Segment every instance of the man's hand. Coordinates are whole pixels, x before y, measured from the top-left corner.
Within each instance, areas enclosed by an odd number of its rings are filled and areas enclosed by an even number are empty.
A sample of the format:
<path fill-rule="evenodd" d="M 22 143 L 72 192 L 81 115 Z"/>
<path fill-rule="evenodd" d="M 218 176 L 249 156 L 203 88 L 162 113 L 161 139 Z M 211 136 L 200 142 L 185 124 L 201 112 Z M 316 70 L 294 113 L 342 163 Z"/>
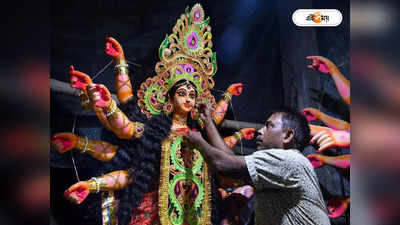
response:
<path fill-rule="evenodd" d="M 187 134 L 183 136 L 185 137 L 183 138 L 185 138 L 190 142 L 196 145 L 198 145 L 204 140 L 200 132 L 196 131 L 189 130 Z"/>
<path fill-rule="evenodd" d="M 106 54 L 110 55 L 111 56 L 114 58 L 123 58 L 124 56 L 124 54 L 121 45 L 115 39 L 110 37 L 106 37 L 105 50 Z"/>
<path fill-rule="evenodd" d="M 306 59 L 312 60 L 312 65 L 308 65 L 307 67 L 313 69 L 315 69 L 323 73 L 327 73 L 331 74 L 337 71 L 337 68 L 335 64 L 328 59 L 324 57 L 320 56 L 307 56 Z"/>
<path fill-rule="evenodd" d="M 210 103 L 202 103 L 199 105 L 199 109 L 200 117 L 203 121 L 207 122 L 212 121 L 212 111 L 213 111 L 212 107 Z"/>
<path fill-rule="evenodd" d="M 79 204 L 83 202 L 89 194 L 90 193 L 89 186 L 87 181 L 82 181 L 73 185 L 64 192 L 64 197 L 71 202 L 75 204 Z"/>

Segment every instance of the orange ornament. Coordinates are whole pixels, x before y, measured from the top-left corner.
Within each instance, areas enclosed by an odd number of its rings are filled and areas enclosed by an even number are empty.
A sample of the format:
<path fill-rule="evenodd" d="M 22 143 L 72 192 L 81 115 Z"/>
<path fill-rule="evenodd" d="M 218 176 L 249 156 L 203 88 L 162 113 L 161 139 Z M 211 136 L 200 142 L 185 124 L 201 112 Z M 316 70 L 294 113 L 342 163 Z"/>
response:
<path fill-rule="evenodd" d="M 322 16 L 320 12 L 317 12 L 313 14 L 313 21 L 316 23 L 320 23 L 322 20 Z"/>

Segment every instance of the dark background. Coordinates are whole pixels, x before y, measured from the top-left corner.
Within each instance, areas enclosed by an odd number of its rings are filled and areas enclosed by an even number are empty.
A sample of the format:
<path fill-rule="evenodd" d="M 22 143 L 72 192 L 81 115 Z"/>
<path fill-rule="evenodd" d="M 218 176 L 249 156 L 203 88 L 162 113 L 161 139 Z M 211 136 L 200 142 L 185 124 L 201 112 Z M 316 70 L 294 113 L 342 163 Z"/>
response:
<path fill-rule="evenodd" d="M 349 42 L 349 3 L 345 1 L 276 1 L 249 0 L 196 1 L 173 0 L 166 2 L 148 0 L 144 1 L 71 1 L 65 2 L 53 1 L 51 5 L 51 33 L 50 78 L 68 82 L 68 66 L 74 65 L 75 69 L 86 73 L 93 77 L 112 59 L 104 53 L 104 40 L 107 35 L 116 38 L 121 44 L 127 59 L 143 66 L 141 67 L 130 66 L 130 76 L 135 91 L 147 77 L 155 76 L 154 67 L 158 59 L 158 48 L 166 34 L 170 34 L 173 26 L 186 6 L 190 7 L 200 1 L 205 11 L 205 15 L 210 17 L 213 39 L 213 51 L 217 52 L 218 71 L 214 77 L 216 90 L 212 92 L 218 101 L 220 93 L 218 89 L 223 91 L 232 83 L 244 83 L 243 95 L 233 98 L 232 107 L 225 118 L 257 123 L 264 123 L 269 113 L 285 106 L 300 109 L 307 107 L 313 107 L 333 116 L 349 121 L 349 110 L 341 100 L 333 81 L 330 77 L 308 69 L 305 57 L 309 55 L 321 55 L 331 59 L 348 79 L 350 71 Z M 76 224 L 81 217 L 83 206 L 71 205 L 62 199 L 62 192 L 77 180 L 72 167 L 70 154 L 60 156 L 51 149 L 51 212 L 57 224 Z M 50 134 L 72 131 L 74 115 L 79 115 L 75 128 L 77 134 L 99 139 L 101 135 L 101 125 L 93 114 L 81 112 L 78 98 L 51 92 Z M 294 25 L 291 19 L 292 13 L 298 8 L 332 8 L 340 10 L 343 15 L 342 25 L 334 28 L 301 28 Z M 349 180 L 333 167 L 326 166 L 316 170 L 319 177 L 323 193 L 326 200 L 334 196 L 349 195 Z M 74 153 L 81 181 L 88 179 L 92 168 L 96 162 L 81 154 Z M 113 68 L 111 65 L 93 81 L 105 85 L 114 93 Z M 349 219 L 348 214 L 332 221 L 333 224 L 348 224 Z M 343 150 L 332 150 L 327 154 L 334 155 L 348 153 L 348 149 Z M 308 147 L 304 155 L 316 152 L 312 147 Z M 245 147 L 255 147 L 253 142 L 246 142 Z M 221 130 L 225 135 L 234 131 Z"/>

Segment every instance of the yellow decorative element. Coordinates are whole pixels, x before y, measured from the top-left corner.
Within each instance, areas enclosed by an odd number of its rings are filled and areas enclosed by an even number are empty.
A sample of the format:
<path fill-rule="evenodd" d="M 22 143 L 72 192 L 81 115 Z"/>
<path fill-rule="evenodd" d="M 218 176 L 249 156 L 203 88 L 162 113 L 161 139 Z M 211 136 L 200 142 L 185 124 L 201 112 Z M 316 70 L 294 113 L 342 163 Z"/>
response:
<path fill-rule="evenodd" d="M 102 202 L 102 224 L 105 225 L 117 225 L 116 206 L 115 196 L 113 191 L 107 191 L 109 192 L 104 192 L 101 194 Z"/>
<path fill-rule="evenodd" d="M 87 181 L 88 183 L 90 193 L 94 193 L 97 192 L 97 182 L 93 179 L 91 179 Z"/>
<path fill-rule="evenodd" d="M 127 63 L 126 62 L 125 58 L 116 58 L 115 61 L 116 65 L 115 66 L 115 72 L 114 70 L 115 75 L 124 74 L 128 74 L 128 67 L 129 67 Z"/>
<path fill-rule="evenodd" d="M 109 117 L 115 113 L 118 109 L 118 108 L 115 101 L 113 100 L 112 99 L 109 106 L 105 108 L 106 116 L 107 117 Z"/>
<path fill-rule="evenodd" d="M 100 141 L 89 139 L 86 137 L 78 137 L 78 141 L 77 148 L 78 150 L 82 151 L 82 153 L 86 152 L 91 153 L 95 153 L 94 149 L 96 144 L 96 142 L 102 142 Z"/>
<path fill-rule="evenodd" d="M 138 138 L 142 136 L 144 131 L 144 124 L 143 124 L 139 122 L 134 122 L 134 129 L 133 127 L 134 136 Z"/>
<path fill-rule="evenodd" d="M 165 139 L 162 143 L 161 160 L 160 167 L 160 171 L 159 196 L 159 215 L 161 224 L 166 225 L 172 225 L 169 216 L 168 212 L 169 204 L 169 192 L 170 166 L 170 162 L 171 146 L 173 142 L 177 135 L 171 133 L 169 137 Z M 202 180 L 204 192 L 204 195 L 202 203 L 202 214 L 199 224 L 204 225 L 211 225 L 211 186 L 207 164 L 203 162 L 202 176 Z"/>
<path fill-rule="evenodd" d="M 225 93 L 224 91 L 224 97 L 223 95 L 224 102 L 225 100 L 228 104 L 230 102 L 232 98 L 232 94 L 230 92 L 226 91 Z"/>
<path fill-rule="evenodd" d="M 159 198 L 158 202 L 159 206 L 159 215 L 161 224 L 165 225 L 169 225 L 171 224 L 169 219 L 168 212 L 168 191 L 169 185 L 170 163 L 169 158 L 170 160 L 170 153 L 171 143 L 168 136 L 162 143 L 161 157 L 160 164 L 160 173 L 159 194 Z"/>
<path fill-rule="evenodd" d="M 242 139 L 242 134 L 239 132 L 235 132 L 233 136 L 234 136 L 234 137 L 237 141 L 241 141 Z"/>
<path fill-rule="evenodd" d="M 87 94 L 86 94 L 82 91 L 81 90 L 79 94 L 80 100 L 80 102 L 82 107 L 85 112 L 87 112 L 91 110 L 92 106 L 92 105 L 89 98 Z"/>
<path fill-rule="evenodd" d="M 82 137 L 78 136 L 78 142 L 76 148 L 77 149 L 81 151 L 81 153 L 88 152 L 94 152 L 92 146 L 90 146 L 94 143 L 91 143 L 91 139 L 89 143 L 89 139 L 86 137 Z"/>
<path fill-rule="evenodd" d="M 202 219 L 201 224 L 204 225 L 211 225 L 211 186 L 208 169 L 207 163 L 204 162 L 203 165 L 203 177 L 204 193 L 204 197 L 202 207 Z"/>

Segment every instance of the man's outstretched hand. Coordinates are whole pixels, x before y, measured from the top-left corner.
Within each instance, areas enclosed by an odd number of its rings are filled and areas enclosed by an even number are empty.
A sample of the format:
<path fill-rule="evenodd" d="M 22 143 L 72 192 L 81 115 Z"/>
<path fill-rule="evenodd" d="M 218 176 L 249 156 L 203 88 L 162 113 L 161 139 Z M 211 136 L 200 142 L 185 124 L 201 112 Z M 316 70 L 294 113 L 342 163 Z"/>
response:
<path fill-rule="evenodd" d="M 199 105 L 199 109 L 200 117 L 201 119 L 206 122 L 208 121 L 212 121 L 212 113 L 213 109 L 210 103 L 202 103 Z"/>
<path fill-rule="evenodd" d="M 190 142 L 196 145 L 199 145 L 203 139 L 203 138 L 200 132 L 192 130 L 189 130 L 187 134 L 183 136 L 185 137 L 183 138 L 185 138 Z"/>

